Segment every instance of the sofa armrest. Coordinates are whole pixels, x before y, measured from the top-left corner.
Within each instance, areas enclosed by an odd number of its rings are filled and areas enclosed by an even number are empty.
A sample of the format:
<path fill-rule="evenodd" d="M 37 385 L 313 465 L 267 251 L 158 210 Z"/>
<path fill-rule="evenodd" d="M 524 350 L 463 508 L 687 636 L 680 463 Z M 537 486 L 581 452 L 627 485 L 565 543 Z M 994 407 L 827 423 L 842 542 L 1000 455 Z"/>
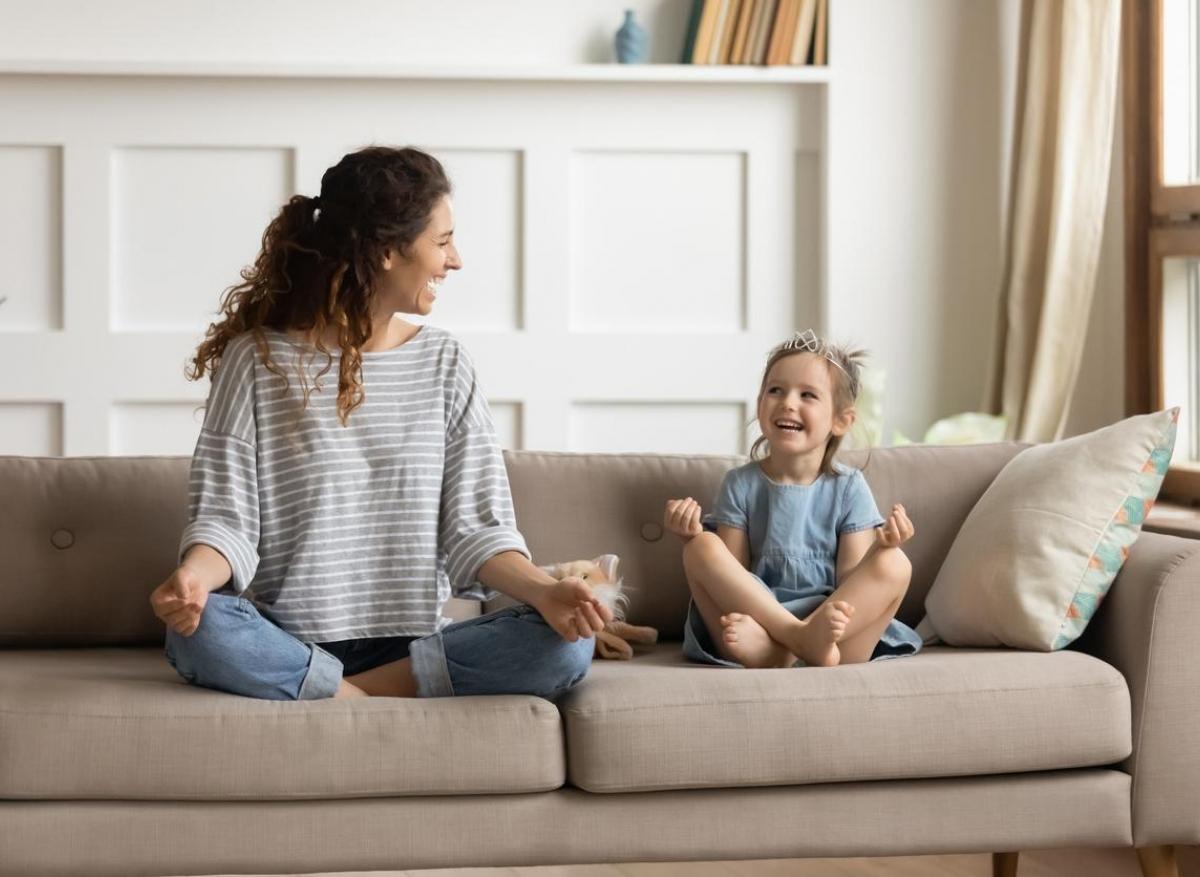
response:
<path fill-rule="evenodd" d="M 1113 665 L 1126 677 L 1132 699 L 1132 754 L 1121 766 L 1132 775 L 1132 815 L 1135 846 L 1200 842 L 1200 658 L 1196 645 L 1200 630 L 1200 540 L 1143 532 L 1138 538 L 1106 598 L 1077 647 Z"/>

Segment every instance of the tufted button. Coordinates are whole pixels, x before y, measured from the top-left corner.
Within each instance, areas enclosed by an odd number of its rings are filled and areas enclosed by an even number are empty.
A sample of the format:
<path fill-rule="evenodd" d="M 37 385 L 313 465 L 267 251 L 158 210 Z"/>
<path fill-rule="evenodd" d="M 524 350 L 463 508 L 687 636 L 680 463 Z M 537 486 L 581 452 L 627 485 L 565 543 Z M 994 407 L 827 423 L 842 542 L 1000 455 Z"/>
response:
<path fill-rule="evenodd" d="M 64 529 L 57 529 L 51 536 L 50 542 L 58 549 L 66 549 L 72 547 L 75 541 L 74 535 L 71 531 Z"/>
<path fill-rule="evenodd" d="M 641 535 L 644 541 L 653 542 L 660 540 L 663 535 L 663 530 L 662 526 L 656 523 L 644 523 L 641 528 Z"/>

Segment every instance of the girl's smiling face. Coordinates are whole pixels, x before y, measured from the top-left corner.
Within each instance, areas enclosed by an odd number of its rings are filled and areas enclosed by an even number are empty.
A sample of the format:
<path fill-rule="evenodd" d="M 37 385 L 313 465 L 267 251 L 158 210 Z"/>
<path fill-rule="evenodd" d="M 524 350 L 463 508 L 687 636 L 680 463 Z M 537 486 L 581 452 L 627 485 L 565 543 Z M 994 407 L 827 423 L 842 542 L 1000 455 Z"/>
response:
<path fill-rule="evenodd" d="M 832 369 L 837 368 L 821 356 L 803 352 L 782 357 L 769 370 L 758 399 L 758 424 L 769 444 L 771 453 L 792 456 L 823 453 L 831 435 L 843 435 L 854 422 L 853 408 L 835 414 Z"/>
<path fill-rule="evenodd" d="M 434 206 L 425 230 L 412 245 L 407 258 L 403 255 L 389 250 L 385 258 L 378 291 L 382 304 L 388 311 L 424 315 L 429 314 L 437 297 L 440 285 L 450 271 L 460 269 L 462 264 L 454 242 L 454 219 L 452 205 L 448 196 L 443 196 Z"/>

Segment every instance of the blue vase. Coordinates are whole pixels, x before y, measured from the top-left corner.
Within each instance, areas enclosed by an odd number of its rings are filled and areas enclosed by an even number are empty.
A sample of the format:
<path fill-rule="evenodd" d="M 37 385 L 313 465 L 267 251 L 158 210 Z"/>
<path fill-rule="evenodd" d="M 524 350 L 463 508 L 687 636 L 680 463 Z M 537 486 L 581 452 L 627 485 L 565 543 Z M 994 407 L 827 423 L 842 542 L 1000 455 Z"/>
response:
<path fill-rule="evenodd" d="M 634 19 L 634 10 L 626 10 L 623 24 L 615 35 L 615 48 L 618 61 L 623 64 L 641 63 L 645 61 L 648 47 L 648 40 L 645 30 Z"/>

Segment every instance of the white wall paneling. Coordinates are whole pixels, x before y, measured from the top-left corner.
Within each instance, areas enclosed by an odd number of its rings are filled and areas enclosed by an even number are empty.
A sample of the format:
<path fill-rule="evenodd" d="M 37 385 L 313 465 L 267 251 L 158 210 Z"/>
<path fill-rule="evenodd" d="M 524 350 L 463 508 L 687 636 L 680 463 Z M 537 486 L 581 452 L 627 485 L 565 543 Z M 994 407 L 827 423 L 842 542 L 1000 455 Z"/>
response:
<path fill-rule="evenodd" d="M 113 404 L 109 419 L 109 452 L 121 455 L 167 455 L 180 453 L 181 448 L 194 448 L 203 422 L 204 413 L 199 402 L 139 402 Z"/>
<path fill-rule="evenodd" d="M 470 266 L 456 275 L 453 284 L 454 294 L 440 300 L 433 321 L 440 324 L 451 325 L 460 331 L 513 331 L 523 327 L 521 294 L 523 260 L 521 250 L 522 227 L 522 153 L 518 150 L 467 150 L 438 148 L 437 144 L 427 144 L 443 163 L 452 181 L 456 220 L 455 238 L 458 249 Z"/>
<path fill-rule="evenodd" d="M 503 448 L 518 449 L 522 447 L 522 405 L 518 402 L 506 402 L 493 399 L 490 404 L 497 435 L 500 444 Z"/>
<path fill-rule="evenodd" d="M 59 403 L 30 402 L 26 403 L 0 403 L 0 455 L 9 454 L 40 456 L 56 456 L 62 454 L 62 407 Z"/>
<path fill-rule="evenodd" d="M 0 279 L 0 332 L 56 330 L 62 327 L 62 243 L 61 238 L 62 194 L 62 150 L 55 146 L 32 146 L 13 144 L 0 146 L 0 190 L 5 193 L 5 208 L 0 213 L 0 240 L 4 241 L 4 269 Z"/>
<path fill-rule="evenodd" d="M 254 260 L 263 230 L 294 189 L 290 148 L 204 147 L 119 147 L 112 152 L 111 192 L 112 326 L 115 330 L 159 330 L 202 331 L 220 311 L 217 292 L 237 282 L 239 269 Z"/>
<path fill-rule="evenodd" d="M 715 99 L 703 116 L 716 137 L 725 139 L 741 119 L 726 103 L 756 91 L 787 93 L 804 106 L 804 137 L 747 131 L 748 246 L 754 247 L 764 177 L 772 185 L 761 151 L 799 142 L 796 195 L 806 192 L 805 172 L 831 193 L 825 212 L 796 214 L 801 227 L 811 217 L 821 240 L 795 230 L 797 278 L 777 276 L 778 267 L 749 256 L 746 267 L 748 322 L 754 328 L 756 308 L 775 306 L 759 290 L 796 283 L 797 325 L 819 325 L 835 337 L 864 345 L 889 376 L 884 410 L 890 426 L 919 435 L 935 418 L 979 406 L 994 329 L 1001 275 L 1020 2 L 1016 0 L 836 0 L 830 24 L 831 70 L 675 66 L 691 0 L 525 0 L 506 4 L 477 0 L 438 4 L 408 0 L 345 0 L 331 16 L 326 0 L 289 0 L 284 16 L 277 1 L 175 0 L 166 16 L 154 0 L 121 0 L 90 6 L 71 0 L 44 0 L 36 5 L 13 3 L 0 31 L 0 89 L 5 101 L 2 140 L 24 146 L 55 146 L 62 139 L 38 139 L 27 115 L 10 98 L 5 73 L 89 74 L 68 80 L 90 98 L 111 84 L 110 76 L 136 73 L 144 91 L 161 91 L 184 74 L 208 77 L 236 90 L 241 79 L 390 80 L 398 95 L 422 84 L 460 83 L 492 98 L 496 111 L 514 110 L 507 147 L 521 152 L 523 327 L 533 338 L 565 330 L 567 295 L 537 295 L 569 276 L 569 201 L 556 195 L 574 160 L 563 139 L 586 151 L 601 148 L 576 136 L 546 140 L 518 129 L 520 83 L 576 97 L 581 112 L 591 108 L 595 88 L 644 88 L 664 126 L 674 123 L 671 101 L 684 92 Z M 1121 415 L 1122 344 L 1121 200 L 1111 197 L 1085 372 L 1070 422 L 1072 430 L 1094 428 Z M 318 123 L 326 103 L 309 101 L 296 110 L 308 120 L 275 128 L 305 134 L 294 160 L 305 191 L 339 149 L 360 139 L 356 128 L 344 141 Z M 88 159 L 86 130 L 74 124 L 73 149 L 64 152 L 66 223 L 99 228 L 87 212 L 102 193 L 79 194 L 94 178 L 71 174 Z M 527 445 L 565 446 L 566 407 L 559 396 L 546 395 L 523 411 Z M 628 6 L 650 31 L 650 65 L 587 64 L 611 59 L 611 38 Z M 92 271 L 78 238 L 64 264 L 65 273 Z M 619 149 L 655 149 L 620 123 L 612 133 L 630 135 Z M 397 118 L 406 131 L 425 125 L 426 117 L 402 111 Z M 803 292 L 809 274 L 825 295 L 820 304 Z M 459 283 L 463 291 L 483 258 L 475 253 Z M 716 149 L 708 140 L 683 143 L 683 151 Z M 816 266 L 803 251 L 810 241 L 822 254 Z M 455 115 L 461 104 L 439 105 L 437 115 Z M 255 147 L 289 145 L 271 135 Z M 217 133 L 223 138 L 230 125 L 218 114 Z M 825 135 L 808 139 L 820 122 Z"/>
<path fill-rule="evenodd" d="M 743 454 L 749 447 L 743 440 L 745 403 L 681 403 L 664 401 L 632 403 L 588 403 L 571 406 L 569 450 L 581 452 L 622 451 L 691 454 Z"/>
<path fill-rule="evenodd" d="M 825 198 L 825 71 L 584 68 L 468 74 L 453 71 L 223 71 L 113 68 L 106 77 L 51 73 L 0 74 L 0 101 L 20 130 L 0 133 L 0 173 L 32 227 L 2 220 L 27 261 L 18 269 L 31 297 L 19 307 L 0 306 L 0 343 L 6 365 L 37 363 L 38 368 L 0 368 L 0 403 L 9 403 L 5 431 L 24 436 L 10 445 L 68 454 L 191 453 L 198 427 L 193 411 L 209 386 L 186 382 L 182 372 L 226 290 L 255 255 L 265 223 L 293 191 L 316 194 L 323 171 L 347 151 L 369 143 L 418 144 L 443 158 L 455 184 L 456 229 L 465 267 L 448 280 L 430 321 L 454 331 L 474 354 L 504 445 L 547 449 L 730 451 L 745 449 L 744 425 L 766 351 L 798 325 L 821 325 Z"/>
<path fill-rule="evenodd" d="M 644 330 L 672 334 L 683 330 L 733 332 L 745 329 L 745 154 L 688 152 L 612 153 L 577 152 L 573 157 L 571 183 L 571 330 L 578 331 L 621 332 Z"/>

